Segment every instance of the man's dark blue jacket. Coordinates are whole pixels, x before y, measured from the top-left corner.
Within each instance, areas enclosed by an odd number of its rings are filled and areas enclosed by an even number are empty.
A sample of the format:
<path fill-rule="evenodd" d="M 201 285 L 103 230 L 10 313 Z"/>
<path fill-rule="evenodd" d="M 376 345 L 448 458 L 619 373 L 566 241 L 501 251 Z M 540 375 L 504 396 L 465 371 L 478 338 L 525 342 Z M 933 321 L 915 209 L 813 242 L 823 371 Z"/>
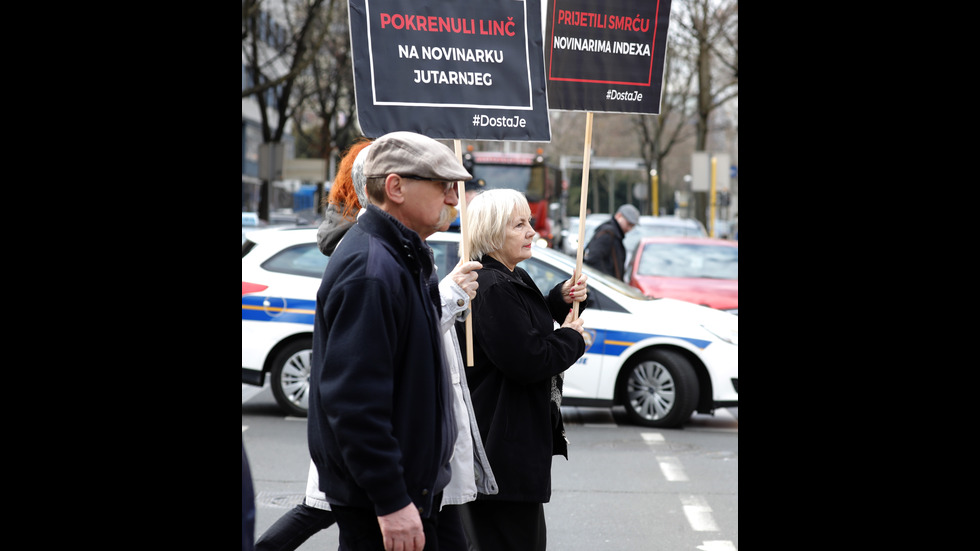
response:
<path fill-rule="evenodd" d="M 451 387 L 443 365 L 439 291 L 430 249 L 417 234 L 372 204 L 358 220 L 332 254 L 318 292 L 314 330 L 308 434 L 310 452 L 319 474 L 319 486 L 331 504 L 371 508 L 378 516 L 392 513 L 414 502 L 425 518 L 439 505 L 432 500 L 450 480 L 449 464 L 455 440 Z"/>

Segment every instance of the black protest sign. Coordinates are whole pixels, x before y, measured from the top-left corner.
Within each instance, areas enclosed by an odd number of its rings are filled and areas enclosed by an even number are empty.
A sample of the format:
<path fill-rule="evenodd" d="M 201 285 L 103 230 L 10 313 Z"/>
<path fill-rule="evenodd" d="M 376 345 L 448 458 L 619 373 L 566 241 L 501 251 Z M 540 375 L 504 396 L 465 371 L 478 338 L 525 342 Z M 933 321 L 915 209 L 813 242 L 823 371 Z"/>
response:
<path fill-rule="evenodd" d="M 482 0 L 478 2 L 453 0 L 352 0 L 348 3 L 358 120 L 365 136 L 375 137 L 394 131 L 412 131 L 437 139 L 550 141 L 551 135 L 545 84 L 540 0 Z"/>
<path fill-rule="evenodd" d="M 670 8 L 670 0 L 548 0 L 545 54 L 550 108 L 559 110 L 659 114 Z"/>

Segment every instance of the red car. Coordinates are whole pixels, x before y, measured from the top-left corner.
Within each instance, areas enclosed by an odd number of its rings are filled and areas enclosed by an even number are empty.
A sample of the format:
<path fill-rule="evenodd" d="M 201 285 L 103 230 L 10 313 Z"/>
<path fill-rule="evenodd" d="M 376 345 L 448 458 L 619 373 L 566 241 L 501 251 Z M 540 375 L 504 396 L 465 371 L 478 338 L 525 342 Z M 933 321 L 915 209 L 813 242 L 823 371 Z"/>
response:
<path fill-rule="evenodd" d="M 738 304 L 738 242 L 724 239 L 673 237 L 649 237 L 639 242 L 629 267 L 629 284 L 649 296 L 655 298 L 667 297 L 686 301 L 737 314 Z"/>

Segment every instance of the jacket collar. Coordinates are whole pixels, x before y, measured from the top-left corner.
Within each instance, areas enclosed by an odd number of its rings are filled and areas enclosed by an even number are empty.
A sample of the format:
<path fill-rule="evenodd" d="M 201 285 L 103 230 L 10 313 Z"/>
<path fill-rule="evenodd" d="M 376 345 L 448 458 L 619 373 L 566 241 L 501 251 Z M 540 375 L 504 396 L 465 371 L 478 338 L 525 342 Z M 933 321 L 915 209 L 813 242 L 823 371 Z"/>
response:
<path fill-rule="evenodd" d="M 617 219 L 614 217 L 608 221 L 603 223 L 604 226 L 609 226 L 618 236 L 621 240 L 625 237 L 625 233 L 621 227 Z"/>
<path fill-rule="evenodd" d="M 498 260 L 487 254 L 484 254 L 480 261 L 483 264 L 484 268 L 488 268 L 493 269 L 497 271 L 503 272 L 504 274 L 513 275 L 513 272 Z M 516 272 L 516 266 L 515 269 Z"/>
<path fill-rule="evenodd" d="M 485 269 L 491 269 L 504 275 L 509 280 L 529 287 L 529 283 L 521 275 L 525 274 L 524 270 L 518 266 L 516 266 L 513 272 L 504 264 L 491 256 L 484 254 L 480 261 L 483 265 Z M 525 276 L 529 279 L 530 279 L 530 276 Z"/>
<path fill-rule="evenodd" d="M 366 212 L 358 218 L 358 224 L 368 233 L 375 236 L 392 245 L 409 264 L 421 266 L 426 274 L 431 274 L 434 269 L 433 261 L 430 248 L 424 243 L 416 232 L 408 228 L 391 215 L 372 204 L 368 206 Z"/>

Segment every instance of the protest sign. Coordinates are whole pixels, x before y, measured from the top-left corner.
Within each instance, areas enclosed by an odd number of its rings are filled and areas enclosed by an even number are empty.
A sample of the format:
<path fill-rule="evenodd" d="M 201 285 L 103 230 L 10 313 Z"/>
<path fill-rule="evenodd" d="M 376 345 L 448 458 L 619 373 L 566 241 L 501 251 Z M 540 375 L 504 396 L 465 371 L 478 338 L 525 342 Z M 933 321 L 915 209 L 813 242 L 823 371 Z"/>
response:
<path fill-rule="evenodd" d="M 437 0 L 422 2 L 407 0 L 351 0 L 348 6 L 358 120 L 364 134 L 371 138 L 396 130 L 412 131 L 437 139 L 550 141 L 551 135 L 545 84 L 540 0 L 483 0 L 476 2 Z"/>
<path fill-rule="evenodd" d="M 559 110 L 659 114 L 670 8 L 670 0 L 549 0 L 548 7 L 545 51 L 550 109 Z"/>
<path fill-rule="evenodd" d="M 669 18 L 670 0 L 548 0 L 545 37 L 547 42 L 545 49 L 549 105 L 552 110 L 587 111 L 579 218 L 584 221 L 587 212 L 588 184 L 592 133 L 593 111 L 608 112 L 659 114 Z M 580 224 L 574 279 L 578 280 L 583 260 L 585 224 Z M 573 305 L 573 317 L 578 318 L 578 303 Z"/>

